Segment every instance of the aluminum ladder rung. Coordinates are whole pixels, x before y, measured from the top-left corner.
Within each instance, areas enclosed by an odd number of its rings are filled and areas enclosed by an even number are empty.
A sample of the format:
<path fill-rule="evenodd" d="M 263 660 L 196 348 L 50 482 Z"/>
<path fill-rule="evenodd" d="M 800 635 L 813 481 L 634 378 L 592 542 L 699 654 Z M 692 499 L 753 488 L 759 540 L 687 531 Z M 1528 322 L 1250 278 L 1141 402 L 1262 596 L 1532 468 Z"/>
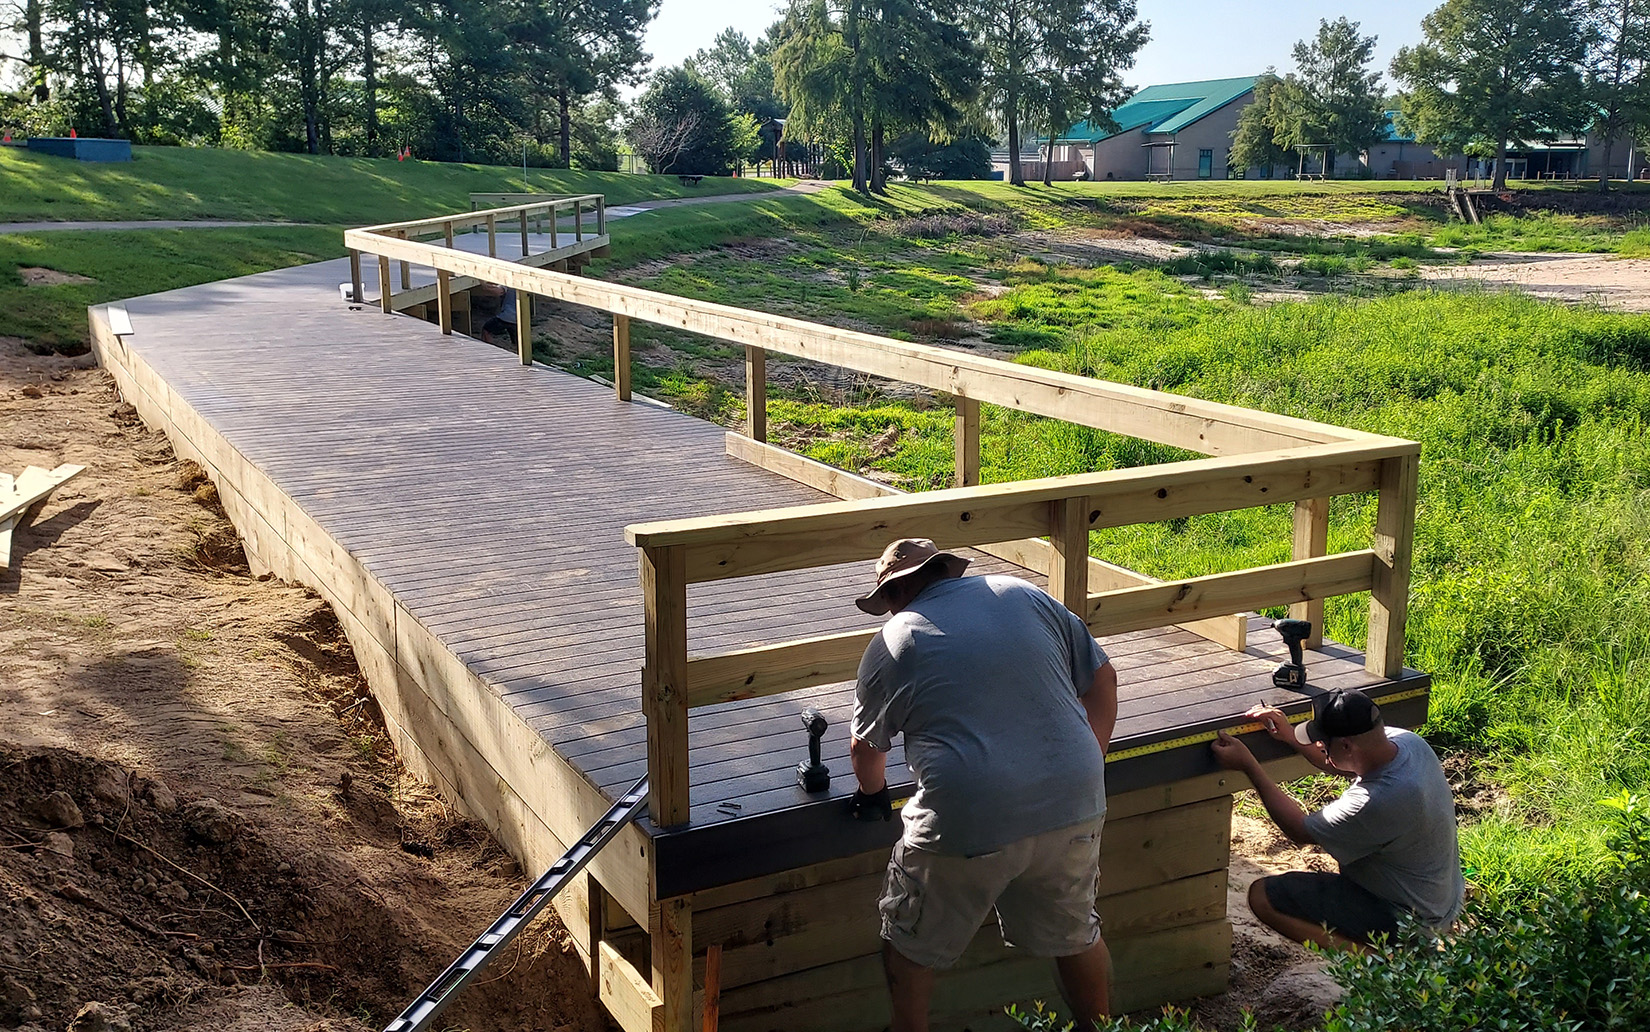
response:
<path fill-rule="evenodd" d="M 523 929 L 610 840 L 645 811 L 648 792 L 648 780 L 645 776 L 624 793 L 594 825 L 564 855 L 553 864 L 399 1015 L 386 1026 L 384 1032 L 425 1032 L 456 995 Z"/>

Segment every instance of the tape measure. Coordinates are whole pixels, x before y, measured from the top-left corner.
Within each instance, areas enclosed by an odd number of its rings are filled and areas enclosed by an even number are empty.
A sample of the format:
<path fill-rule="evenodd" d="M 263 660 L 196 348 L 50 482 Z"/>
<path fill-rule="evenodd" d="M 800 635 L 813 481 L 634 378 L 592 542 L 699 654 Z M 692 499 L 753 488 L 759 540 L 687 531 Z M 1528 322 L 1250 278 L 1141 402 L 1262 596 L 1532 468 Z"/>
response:
<path fill-rule="evenodd" d="M 1221 729 L 1212 730 L 1138 746 L 1108 752 L 1105 759 L 1108 764 L 1188 746 L 1213 742 L 1223 732 L 1234 736 L 1263 730 L 1264 726 L 1258 722 L 1249 722 Z M 1390 704 L 1425 696 L 1429 690 L 1424 688 L 1404 691 L 1380 697 L 1374 700 L 1379 704 Z M 1291 725 L 1302 723 L 1310 718 L 1311 712 L 1285 716 Z M 909 797 L 892 800 L 891 807 L 897 811 L 909 801 Z"/>

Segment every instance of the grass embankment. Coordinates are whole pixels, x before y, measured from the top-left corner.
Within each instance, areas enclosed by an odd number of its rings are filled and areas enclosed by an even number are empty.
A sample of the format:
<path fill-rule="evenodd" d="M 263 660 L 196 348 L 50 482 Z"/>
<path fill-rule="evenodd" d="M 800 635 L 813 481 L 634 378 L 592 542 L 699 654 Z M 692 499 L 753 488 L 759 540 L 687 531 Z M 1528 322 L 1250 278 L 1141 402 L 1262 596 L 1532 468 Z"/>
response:
<path fill-rule="evenodd" d="M 1409 658 L 1437 678 L 1429 734 L 1506 794 L 1471 822 L 1464 838 L 1467 861 L 1482 877 L 1534 884 L 1558 872 L 1584 876 L 1600 860 L 1598 799 L 1623 790 L 1650 791 L 1650 353 L 1650 318 L 1553 305 L 1510 294 L 1416 291 L 1358 300 L 1333 297 L 1261 307 L 1205 295 L 1156 270 L 1078 269 L 1015 261 L 1016 245 L 999 237 L 956 237 L 939 242 L 793 227 L 789 247 L 750 257 L 712 255 L 646 271 L 643 281 L 659 289 L 917 337 L 979 322 L 1021 361 L 1414 439 L 1424 444 Z M 773 398 L 770 431 L 816 458 L 852 469 L 877 468 L 919 489 L 949 483 L 953 458 L 949 407 L 893 400 L 870 387 L 824 397 L 805 386 Z M 1108 532 L 1093 538 L 1097 555 L 1160 576 L 1196 575 L 1288 559 L 1290 511 L 1279 506 Z M 982 441 L 984 479 L 997 481 L 1134 465 L 1182 457 L 1170 449 L 987 406 Z M 648 342 L 670 344 L 675 364 L 642 369 L 641 379 L 704 414 L 730 421 L 741 418 L 738 385 L 693 375 L 691 359 L 736 359 L 735 349 L 638 327 L 638 353 L 645 364 Z M 1345 497 L 1333 506 L 1332 550 L 1368 547 L 1373 500 Z M 1356 644 L 1364 640 L 1366 600 L 1332 601 L 1326 620 L 1330 635 Z"/>
<path fill-rule="evenodd" d="M 524 190 L 521 168 L 197 148 L 136 147 L 132 163 L 90 163 L 51 157 L 12 147 L 0 148 L 0 221 L 186 219 L 260 220 L 359 225 L 469 210 L 469 192 L 518 192 Z M 683 186 L 676 177 L 529 168 L 526 181 L 532 192 L 605 194 L 610 205 L 681 196 L 768 191 L 780 185 L 774 181 L 743 178 L 708 178 L 696 187 Z"/>

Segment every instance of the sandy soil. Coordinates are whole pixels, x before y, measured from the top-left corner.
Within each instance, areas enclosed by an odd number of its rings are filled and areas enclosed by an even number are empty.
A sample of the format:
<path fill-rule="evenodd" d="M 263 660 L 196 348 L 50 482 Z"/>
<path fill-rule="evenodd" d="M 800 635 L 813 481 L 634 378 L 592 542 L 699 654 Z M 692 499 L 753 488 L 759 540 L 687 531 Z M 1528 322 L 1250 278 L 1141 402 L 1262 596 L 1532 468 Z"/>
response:
<path fill-rule="evenodd" d="M 252 578 L 212 486 L 121 404 L 106 376 L 76 360 L 28 356 L 16 341 L 0 340 L 0 470 L 81 462 L 89 471 L 57 492 L 15 537 L 11 568 L 0 573 L 0 877 L 0 1027 L 59 1029 L 96 1002 L 75 1028 L 345 1030 L 379 1028 L 520 890 L 521 873 L 480 827 L 460 818 L 397 766 L 348 647 L 327 607 L 303 588 Z M 490 984 L 473 990 L 450 1011 L 453 1027 L 590 1032 L 604 1028 L 562 929 L 548 920 L 530 932 Z"/>
<path fill-rule="evenodd" d="M 1481 285 L 1493 289 L 1516 289 L 1542 299 L 1572 303 L 1594 303 L 1610 309 L 1637 312 L 1650 311 L 1650 260 L 1591 254 L 1547 253 L 1486 253 L 1465 266 L 1426 266 L 1421 269 L 1422 279 L 1435 286 Z"/>

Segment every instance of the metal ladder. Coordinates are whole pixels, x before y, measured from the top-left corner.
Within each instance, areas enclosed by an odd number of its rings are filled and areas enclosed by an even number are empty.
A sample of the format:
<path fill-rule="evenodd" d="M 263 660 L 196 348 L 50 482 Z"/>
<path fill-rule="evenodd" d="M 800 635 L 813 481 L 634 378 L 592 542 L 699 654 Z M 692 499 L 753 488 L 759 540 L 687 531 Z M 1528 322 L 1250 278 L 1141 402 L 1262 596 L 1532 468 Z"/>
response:
<path fill-rule="evenodd" d="M 467 984 L 548 904 L 589 861 L 627 825 L 638 818 L 646 808 L 649 782 L 645 776 L 620 797 L 597 823 L 538 879 L 420 995 L 400 1015 L 386 1026 L 384 1032 L 423 1032 Z"/>

